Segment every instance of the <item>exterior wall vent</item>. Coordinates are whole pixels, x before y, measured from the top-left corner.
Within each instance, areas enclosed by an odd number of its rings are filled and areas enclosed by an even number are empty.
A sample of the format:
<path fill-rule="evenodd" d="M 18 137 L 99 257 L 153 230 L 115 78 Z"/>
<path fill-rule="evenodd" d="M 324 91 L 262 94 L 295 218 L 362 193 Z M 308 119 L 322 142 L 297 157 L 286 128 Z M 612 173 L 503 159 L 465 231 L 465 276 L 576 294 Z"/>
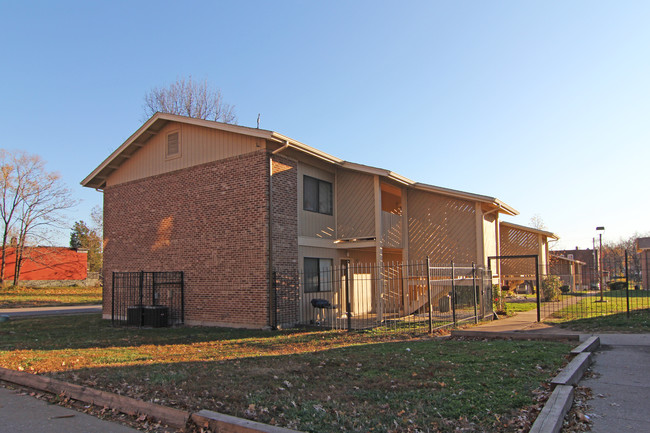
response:
<path fill-rule="evenodd" d="M 167 139 L 166 156 L 167 158 L 180 156 L 180 135 L 178 131 L 167 134 Z"/>

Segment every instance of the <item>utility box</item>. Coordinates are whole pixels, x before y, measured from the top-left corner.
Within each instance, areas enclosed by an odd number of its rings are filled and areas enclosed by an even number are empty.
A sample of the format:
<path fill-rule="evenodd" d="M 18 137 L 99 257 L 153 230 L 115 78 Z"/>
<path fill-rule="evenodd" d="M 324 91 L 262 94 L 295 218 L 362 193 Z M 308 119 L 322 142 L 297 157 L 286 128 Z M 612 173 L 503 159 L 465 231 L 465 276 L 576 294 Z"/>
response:
<path fill-rule="evenodd" d="M 143 321 L 144 326 L 148 326 L 156 328 L 169 326 L 169 308 L 166 306 L 144 306 L 143 309 Z"/>
<path fill-rule="evenodd" d="M 143 307 L 139 305 L 127 307 L 127 326 L 140 326 L 144 323 L 142 321 L 143 319 L 142 315 L 143 313 Z"/>

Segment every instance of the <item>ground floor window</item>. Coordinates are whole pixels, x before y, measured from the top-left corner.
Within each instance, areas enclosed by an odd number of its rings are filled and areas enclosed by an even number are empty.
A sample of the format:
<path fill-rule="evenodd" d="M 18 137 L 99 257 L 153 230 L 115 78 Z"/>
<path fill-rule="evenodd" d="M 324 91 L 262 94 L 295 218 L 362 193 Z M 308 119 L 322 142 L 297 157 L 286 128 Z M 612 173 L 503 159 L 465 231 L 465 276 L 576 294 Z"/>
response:
<path fill-rule="evenodd" d="M 315 292 L 332 291 L 332 275 L 333 259 L 323 258 L 314 258 L 304 257 L 304 288 L 305 292 Z"/>

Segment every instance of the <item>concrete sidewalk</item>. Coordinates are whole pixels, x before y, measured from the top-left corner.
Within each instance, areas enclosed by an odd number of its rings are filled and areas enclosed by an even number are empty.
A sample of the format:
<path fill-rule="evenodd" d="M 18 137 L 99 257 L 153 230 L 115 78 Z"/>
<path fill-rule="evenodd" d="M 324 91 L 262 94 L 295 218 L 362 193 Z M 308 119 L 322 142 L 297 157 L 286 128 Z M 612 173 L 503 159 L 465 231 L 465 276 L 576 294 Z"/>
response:
<path fill-rule="evenodd" d="M 545 323 L 537 322 L 537 310 L 529 310 L 531 311 L 521 312 L 514 316 L 490 321 L 462 330 L 452 331 L 452 335 L 456 335 L 460 336 L 464 335 L 471 336 L 475 333 L 482 333 L 486 332 L 493 333 L 502 333 L 506 334 L 511 333 L 540 334 L 545 334 L 575 336 L 581 333 L 562 329 Z"/>
<path fill-rule="evenodd" d="M 87 414 L 40 400 L 18 391 L 0 386 L 0 430 L 17 433 L 31 433 L 38 432 L 59 433 L 132 433 L 139 431 L 110 421 L 103 420 Z"/>
<path fill-rule="evenodd" d="M 587 414 L 593 422 L 592 431 L 596 433 L 627 432 L 643 432 L 650 431 L 650 375 L 648 371 L 650 364 L 650 334 L 598 334 L 601 340 L 601 347 L 595 352 L 594 362 L 590 368 L 594 375 L 580 381 L 579 385 L 592 388 L 593 399 L 586 402 L 591 408 Z"/>
<path fill-rule="evenodd" d="M 601 343 L 600 348 L 594 352 L 594 361 L 590 369 L 594 373 L 593 377 L 583 378 L 578 384 L 592 389 L 593 399 L 586 402 L 591 407 L 588 415 L 593 422 L 592 430 L 594 433 L 629 432 L 637 433 L 650 431 L 650 376 L 647 371 L 650 366 L 650 334 L 620 334 L 614 333 L 582 334 L 537 322 L 537 311 L 533 310 L 511 317 L 486 323 L 464 330 L 452 331 L 452 335 L 480 336 L 476 334 L 502 334 L 506 336 L 518 335 L 534 337 L 555 336 L 569 336 L 578 334 L 581 342 L 593 335 L 599 335 Z"/>
<path fill-rule="evenodd" d="M 11 318 L 30 317 L 60 315 L 80 314 L 97 313 L 101 313 L 102 305 L 84 305 L 78 306 L 67 306 L 45 307 L 21 308 L 10 308 L 0 309 L 0 315 L 8 316 Z"/>

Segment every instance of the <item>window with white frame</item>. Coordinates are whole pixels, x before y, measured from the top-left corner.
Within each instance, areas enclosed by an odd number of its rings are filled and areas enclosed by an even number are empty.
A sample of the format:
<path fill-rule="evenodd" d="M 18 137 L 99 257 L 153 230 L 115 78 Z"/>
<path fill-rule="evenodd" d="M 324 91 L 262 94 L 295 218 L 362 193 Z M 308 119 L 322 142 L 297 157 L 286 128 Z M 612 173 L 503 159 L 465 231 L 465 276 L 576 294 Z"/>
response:
<path fill-rule="evenodd" d="M 309 211 L 329 215 L 333 215 L 332 183 L 305 175 L 303 178 L 303 209 Z"/>

